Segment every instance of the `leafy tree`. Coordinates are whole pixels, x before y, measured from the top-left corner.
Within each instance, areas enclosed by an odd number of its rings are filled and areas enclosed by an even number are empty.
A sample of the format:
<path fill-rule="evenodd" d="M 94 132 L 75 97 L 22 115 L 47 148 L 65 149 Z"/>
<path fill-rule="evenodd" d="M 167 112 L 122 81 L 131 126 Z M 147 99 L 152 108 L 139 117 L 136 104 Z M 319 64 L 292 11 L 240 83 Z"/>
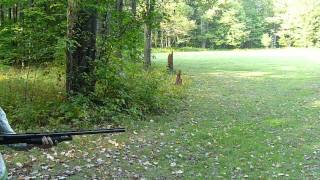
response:
<path fill-rule="evenodd" d="M 291 1 L 287 0 L 282 2 L 283 6 L 280 8 L 284 9 L 278 14 L 282 19 L 281 27 L 278 33 L 280 37 L 280 42 L 282 46 L 309 47 L 318 46 L 319 42 L 319 11 L 320 5 L 319 1 L 315 0 L 293 0 Z"/>
<path fill-rule="evenodd" d="M 163 20 L 160 24 L 160 32 L 161 36 L 160 37 L 161 47 L 170 47 L 174 45 L 178 46 L 185 45 L 190 39 L 190 31 L 194 29 L 195 29 L 196 25 L 195 26 L 195 21 L 189 19 L 193 12 L 192 8 L 185 3 L 186 2 L 180 1 L 181 2 L 170 1 L 170 2 L 165 4 L 163 8 L 168 15 Z M 157 46 L 157 43 L 155 43 L 155 46 Z"/>
<path fill-rule="evenodd" d="M 265 33 L 267 34 L 263 34 L 261 41 L 261 43 L 262 43 L 264 47 L 269 48 L 271 46 L 272 40 L 270 36 L 268 35 L 270 34 Z"/>
<path fill-rule="evenodd" d="M 144 35 L 145 42 L 144 49 L 144 65 L 145 69 L 148 69 L 151 65 L 151 57 L 152 39 L 152 31 L 153 25 L 154 9 L 156 4 L 156 0 L 145 0 L 145 16 Z"/>
<path fill-rule="evenodd" d="M 85 94 L 89 94 L 94 91 L 95 81 L 92 76 L 93 68 L 94 70 L 93 64 L 96 58 L 96 44 L 97 22 L 97 9 L 93 5 L 89 6 L 83 1 L 73 0 L 68 0 L 68 32 L 67 55 L 67 78 L 66 86 L 68 94 L 71 95 L 78 93 Z"/>
<path fill-rule="evenodd" d="M 261 41 L 262 36 L 269 31 L 268 27 L 267 18 L 273 16 L 273 1 L 271 0 L 242 0 L 241 3 L 244 9 L 245 13 L 245 24 L 246 28 L 249 33 L 249 35 L 246 39 L 242 46 L 242 47 L 247 48 L 260 47 L 262 46 Z"/>
<path fill-rule="evenodd" d="M 200 24 L 198 32 L 200 32 L 196 38 L 201 41 L 201 47 L 224 48 L 231 48 L 240 47 L 246 37 L 247 37 L 248 33 L 246 29 L 244 21 L 245 17 L 244 11 L 239 1 L 213 1 L 211 2 L 199 7 L 201 7 L 203 12 L 201 16 L 199 24 Z"/>
<path fill-rule="evenodd" d="M 8 0 L 1 3 L 0 14 L 1 23 L 0 30 L 0 61 L 7 64 L 12 64 L 22 66 L 26 64 L 38 64 L 53 61 L 57 43 L 61 39 L 65 36 L 66 12 L 66 4 L 63 0 L 51 1 L 26 1 Z"/>
<path fill-rule="evenodd" d="M 320 47 L 320 4 L 319 2 L 316 6 L 315 4 L 315 8 L 312 9 L 308 17 L 309 20 L 308 21 L 306 25 L 307 27 L 307 41 L 308 41 L 310 46 Z"/>

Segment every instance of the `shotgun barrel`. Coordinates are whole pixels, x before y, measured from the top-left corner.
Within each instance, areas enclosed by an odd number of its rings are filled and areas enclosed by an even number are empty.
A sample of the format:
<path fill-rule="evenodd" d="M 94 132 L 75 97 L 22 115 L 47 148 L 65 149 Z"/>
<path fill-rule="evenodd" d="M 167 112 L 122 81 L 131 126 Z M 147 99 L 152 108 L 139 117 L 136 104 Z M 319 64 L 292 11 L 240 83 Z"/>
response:
<path fill-rule="evenodd" d="M 37 145 L 42 144 L 42 139 L 45 135 L 45 137 L 50 137 L 53 141 L 54 142 L 71 141 L 72 140 L 72 136 L 83 135 L 103 134 L 118 133 L 125 132 L 125 128 L 115 128 L 111 129 L 102 129 L 94 130 L 74 131 L 55 132 L 49 133 L 35 133 L 15 134 L 6 134 L 0 135 L 0 144 L 4 145 L 11 144 L 27 143 L 28 144 L 35 144 Z"/>

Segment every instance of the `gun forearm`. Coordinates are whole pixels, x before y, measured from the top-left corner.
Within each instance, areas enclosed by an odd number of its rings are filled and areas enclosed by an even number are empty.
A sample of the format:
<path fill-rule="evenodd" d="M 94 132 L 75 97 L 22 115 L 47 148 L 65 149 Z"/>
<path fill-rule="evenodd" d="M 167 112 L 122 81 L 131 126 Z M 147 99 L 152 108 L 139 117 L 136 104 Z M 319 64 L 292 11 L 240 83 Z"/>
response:
<path fill-rule="evenodd" d="M 43 139 L 44 136 L 37 136 L 25 138 L 19 137 L 21 138 L 9 137 L 9 136 L 4 139 L 1 139 L 0 137 L 0 144 L 9 145 L 11 146 L 9 147 L 22 147 L 22 149 L 24 148 L 24 144 L 35 145 L 42 145 L 44 144 Z M 46 136 L 46 137 L 51 139 L 53 143 L 57 143 L 65 141 L 70 141 L 72 140 L 72 136 L 68 135 L 64 135 L 62 136 Z"/>

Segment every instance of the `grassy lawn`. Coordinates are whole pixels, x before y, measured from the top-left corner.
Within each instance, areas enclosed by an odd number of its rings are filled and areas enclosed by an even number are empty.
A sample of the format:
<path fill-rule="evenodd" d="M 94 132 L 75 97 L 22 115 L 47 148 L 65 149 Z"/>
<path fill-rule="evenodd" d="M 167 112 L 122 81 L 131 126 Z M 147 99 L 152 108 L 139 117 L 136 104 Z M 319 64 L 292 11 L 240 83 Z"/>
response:
<path fill-rule="evenodd" d="M 30 152 L 18 152 L 7 149 L 2 150 L 13 178 L 21 177 L 50 178 L 68 177 L 72 179 L 105 178 L 109 177 L 152 178 L 160 177 L 169 178 L 200 179 L 217 178 L 225 179 L 236 178 L 262 179 L 277 178 L 283 179 L 320 178 L 320 172 L 320 75 L 320 50 L 287 49 L 289 50 L 268 50 L 183 52 L 174 54 L 176 69 L 180 69 L 192 79 L 188 97 L 179 112 L 159 117 L 148 117 L 146 122 L 139 122 L 129 126 L 128 132 L 122 135 L 106 136 L 91 136 L 79 138 L 68 144 L 63 144 L 49 151 L 40 151 L 35 149 Z M 165 65 L 167 54 L 155 54 L 157 64 Z"/>

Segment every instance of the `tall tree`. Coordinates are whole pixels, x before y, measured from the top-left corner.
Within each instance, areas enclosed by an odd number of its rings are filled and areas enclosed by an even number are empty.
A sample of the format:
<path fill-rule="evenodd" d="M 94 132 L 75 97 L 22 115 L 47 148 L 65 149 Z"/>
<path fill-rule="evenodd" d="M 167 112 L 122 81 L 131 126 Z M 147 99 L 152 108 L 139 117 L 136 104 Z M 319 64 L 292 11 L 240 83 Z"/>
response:
<path fill-rule="evenodd" d="M 277 3 L 281 3 L 282 6 L 278 6 L 277 9 L 281 8 L 283 10 L 278 13 L 282 21 L 280 29 L 277 34 L 280 36 L 280 46 L 308 47 L 319 46 L 320 42 L 319 31 L 320 27 L 319 18 L 320 20 L 320 15 L 319 11 L 320 7 L 320 2 L 317 0 L 281 0 L 283 1 L 278 0 Z"/>
<path fill-rule="evenodd" d="M 137 0 L 131 0 L 131 11 L 134 17 L 135 15 L 136 17 L 137 9 Z"/>
<path fill-rule="evenodd" d="M 153 22 L 152 24 L 155 4 L 155 0 L 145 0 L 145 4 L 146 8 L 145 10 L 146 12 L 144 30 L 145 45 L 144 46 L 144 65 L 145 69 L 148 69 L 151 65 L 151 58 L 152 40 L 152 28 Z"/>
<path fill-rule="evenodd" d="M 97 10 L 92 6 L 86 6 L 87 1 L 83 0 L 68 0 L 68 31 L 67 35 L 68 39 L 67 48 L 67 70 L 66 87 L 68 95 L 72 95 L 76 93 L 87 94 L 91 93 L 94 89 L 95 82 L 92 76 L 93 70 L 93 64 L 96 57 L 96 43 L 97 21 Z"/>
<path fill-rule="evenodd" d="M 189 19 L 191 18 L 188 17 L 192 16 L 193 12 L 192 8 L 185 3 L 183 2 L 176 2 L 172 0 L 171 1 L 167 3 L 162 5 L 162 10 L 167 12 L 168 16 L 161 21 L 160 26 L 160 37 L 155 36 L 155 42 L 153 43 L 157 44 L 156 42 L 157 38 L 160 38 L 161 46 L 162 47 L 169 47 L 173 45 L 180 46 L 182 46 L 186 44 L 186 43 L 190 38 L 190 31 L 196 28 L 195 21 Z"/>
<path fill-rule="evenodd" d="M 4 8 L 3 4 L 0 4 L 0 25 L 3 25 L 4 23 Z"/>
<path fill-rule="evenodd" d="M 122 42 L 123 34 L 121 33 L 123 26 L 123 17 L 124 1 L 122 0 L 117 0 L 116 3 L 116 12 L 115 21 L 117 28 L 115 29 L 118 33 L 117 34 L 118 39 L 117 37 L 118 44 L 117 42 L 116 56 L 121 59 L 122 57 L 122 48 L 123 50 Z"/>
<path fill-rule="evenodd" d="M 13 7 L 13 21 L 16 23 L 18 19 L 18 5 L 15 3 Z"/>
<path fill-rule="evenodd" d="M 244 48 L 248 48 L 261 47 L 262 45 L 261 41 L 263 34 L 267 33 L 269 30 L 267 26 L 268 25 L 267 20 L 268 17 L 273 16 L 273 0 L 243 0 L 239 2 L 241 2 L 245 12 L 246 16 L 245 23 L 246 23 L 246 27 L 249 33 L 249 35 L 246 39 L 243 45 Z"/>

